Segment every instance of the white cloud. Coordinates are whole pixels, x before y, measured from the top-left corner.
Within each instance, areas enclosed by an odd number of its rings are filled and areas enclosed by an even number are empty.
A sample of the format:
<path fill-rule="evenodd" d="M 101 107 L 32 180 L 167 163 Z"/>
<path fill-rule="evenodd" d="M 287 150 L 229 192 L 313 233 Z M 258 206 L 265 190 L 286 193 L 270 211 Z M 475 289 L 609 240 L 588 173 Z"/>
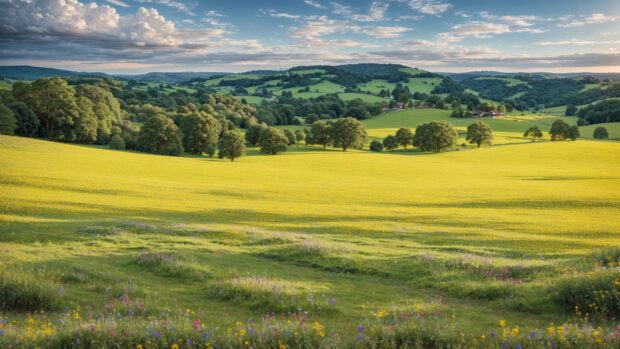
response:
<path fill-rule="evenodd" d="M 121 7 L 125 7 L 126 8 L 131 6 L 122 1 L 118 0 L 104 0 L 110 3 Z"/>
<path fill-rule="evenodd" d="M 573 45 L 580 46 L 601 45 L 620 45 L 620 40 L 607 40 L 599 41 L 591 40 L 573 39 L 570 40 L 556 41 L 549 41 L 537 42 L 536 45 L 547 46 L 558 46 Z"/>
<path fill-rule="evenodd" d="M 359 26 L 353 25 L 343 21 L 339 21 L 331 19 L 325 16 L 311 16 L 307 22 L 303 26 L 292 28 L 291 33 L 291 37 L 299 39 L 316 39 L 322 36 L 339 32 L 347 31 L 358 32 L 362 29 Z"/>
<path fill-rule="evenodd" d="M 270 16 L 274 18 L 293 19 L 298 19 L 301 17 L 298 15 L 294 15 L 287 13 L 283 12 L 279 13 L 274 11 L 270 11 Z"/>
<path fill-rule="evenodd" d="M 509 33 L 510 29 L 508 25 L 503 24 L 499 23 L 494 23 L 475 21 L 467 23 L 454 26 L 451 33 L 458 36 L 463 37 L 486 38 L 496 35 L 500 34 Z"/>
<path fill-rule="evenodd" d="M 304 3 L 310 6 L 314 7 L 318 9 L 326 9 L 326 7 L 315 1 L 309 0 L 304 0 Z"/>
<path fill-rule="evenodd" d="M 185 1 L 184 2 L 172 0 L 134 0 L 141 3 L 152 3 L 166 6 L 177 10 L 178 11 L 186 13 L 187 15 L 194 16 L 195 14 L 193 10 L 198 4 L 196 3 Z"/>
<path fill-rule="evenodd" d="M 448 10 L 452 5 L 448 3 L 444 2 L 440 0 L 409 0 L 409 6 L 414 10 L 424 14 L 438 15 Z"/>
<path fill-rule="evenodd" d="M 620 17 L 616 16 L 608 16 L 604 14 L 600 13 L 594 13 L 591 15 L 586 17 L 582 16 L 577 18 L 573 16 L 559 17 L 560 23 L 557 24 L 558 27 L 576 27 L 588 25 L 593 24 L 599 24 L 611 22 L 615 21 Z"/>
<path fill-rule="evenodd" d="M 59 37 L 67 41 L 77 41 L 94 45 L 98 44 L 104 47 L 176 47 L 188 44 L 195 45 L 223 34 L 222 29 L 202 29 L 198 31 L 178 30 L 172 21 L 167 20 L 154 9 L 140 8 L 133 14 L 122 16 L 113 8 L 105 5 L 100 6 L 95 3 L 84 4 L 76 0 L 42 0 L 30 2 L 23 1 L 17 2 L 0 2 L 0 33 L 18 35 L 24 38 L 40 38 L 48 40 L 52 37 Z M 199 38 L 188 36 L 200 34 Z"/>
<path fill-rule="evenodd" d="M 332 8 L 332 12 L 339 15 L 348 16 L 352 14 L 352 11 L 350 6 L 348 6 L 341 4 L 337 2 L 333 2 L 330 4 Z"/>
<path fill-rule="evenodd" d="M 210 10 L 205 13 L 206 18 L 207 17 L 226 17 L 226 16 L 222 14 L 215 10 Z"/>
<path fill-rule="evenodd" d="M 402 27 L 395 27 L 379 26 L 366 30 L 365 33 L 371 36 L 378 38 L 398 38 L 401 34 L 410 30 L 410 28 Z"/>
<path fill-rule="evenodd" d="M 385 19 L 385 15 L 387 11 L 389 4 L 375 1 L 371 5 L 371 6 L 368 14 L 351 14 L 351 19 L 357 21 L 381 21 Z"/>

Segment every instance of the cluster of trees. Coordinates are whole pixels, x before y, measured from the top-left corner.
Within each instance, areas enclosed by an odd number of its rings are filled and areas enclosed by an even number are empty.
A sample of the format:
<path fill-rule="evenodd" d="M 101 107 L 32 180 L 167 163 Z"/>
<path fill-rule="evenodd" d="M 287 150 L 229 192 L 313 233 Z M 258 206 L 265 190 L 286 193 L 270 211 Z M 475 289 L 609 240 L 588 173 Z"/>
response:
<path fill-rule="evenodd" d="M 75 87 L 69 86 L 65 80 L 56 77 L 39 79 L 29 84 L 22 82 L 15 83 L 11 91 L 3 90 L 0 94 L 0 123 L 3 134 L 14 134 L 30 137 L 38 137 L 69 142 L 108 144 L 112 133 L 112 127 L 123 125 L 122 121 L 125 115 L 118 101 L 110 91 L 95 85 L 79 85 Z"/>
<path fill-rule="evenodd" d="M 297 98 L 293 98 L 291 93 L 282 92 L 284 93 L 274 101 L 264 101 L 256 107 L 256 116 L 259 121 L 271 125 L 297 125 L 302 123 L 298 118 L 302 118 L 308 125 L 318 120 L 335 119 L 343 117 L 353 117 L 359 120 L 370 118 L 372 116 L 379 115 L 382 111 L 382 105 L 377 103 L 367 103 L 359 99 L 355 99 L 348 101 L 344 101 L 335 94 L 328 94 L 314 98 L 307 99 Z"/>
<path fill-rule="evenodd" d="M 318 120 L 313 123 L 310 129 L 305 136 L 305 141 L 307 145 L 322 145 L 324 149 L 329 145 L 337 148 L 341 148 L 345 151 L 350 148 L 357 149 L 361 149 L 367 140 L 367 133 L 363 124 L 353 117 L 346 117 L 334 121 L 330 120 Z"/>
<path fill-rule="evenodd" d="M 576 114 L 579 118 L 579 122 L 580 126 L 591 124 L 594 124 L 610 122 L 620 122 L 620 100 L 604 100 L 598 103 L 592 104 L 580 109 Z M 567 108 L 567 115 L 568 113 L 568 106 Z"/>
<path fill-rule="evenodd" d="M 466 87 L 476 91 L 484 98 L 499 101 L 503 101 L 515 95 L 515 94 L 528 91 L 529 87 L 527 84 L 517 84 L 510 86 L 509 82 L 505 80 L 492 78 L 485 78 L 473 77 L 461 81 L 461 84 Z"/>
<path fill-rule="evenodd" d="M 574 141 L 580 137 L 580 133 L 577 125 L 570 125 L 562 120 L 558 119 L 552 123 L 549 133 L 551 141 L 561 141 L 569 139 Z"/>
<path fill-rule="evenodd" d="M 450 123 L 443 121 L 432 121 L 417 126 L 415 133 L 408 128 L 399 128 L 394 135 L 389 135 L 380 142 L 374 139 L 370 145 L 370 150 L 379 152 L 384 149 L 393 150 L 401 146 L 406 149 L 410 145 L 417 147 L 422 151 L 428 151 L 439 152 L 444 149 L 455 145 L 458 139 L 458 135 L 454 128 Z M 493 132 L 489 125 L 481 121 L 477 121 L 467 127 L 466 140 L 479 147 L 483 144 L 491 144 L 493 139 Z"/>
<path fill-rule="evenodd" d="M 551 141 L 561 141 L 570 139 L 574 141 L 580 137 L 580 132 L 577 125 L 572 126 L 562 120 L 558 119 L 552 123 L 549 133 Z M 543 137 L 543 133 L 538 126 L 532 126 L 526 130 L 523 135 L 524 138 L 530 138 L 532 142 Z"/>

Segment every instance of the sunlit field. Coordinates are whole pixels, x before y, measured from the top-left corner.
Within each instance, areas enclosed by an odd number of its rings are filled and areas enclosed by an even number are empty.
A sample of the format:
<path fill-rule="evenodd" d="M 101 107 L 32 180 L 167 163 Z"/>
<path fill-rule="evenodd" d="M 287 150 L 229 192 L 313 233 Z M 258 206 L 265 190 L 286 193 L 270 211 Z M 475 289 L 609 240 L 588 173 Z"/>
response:
<path fill-rule="evenodd" d="M 580 140 L 573 142 L 530 142 L 519 135 L 532 124 L 549 125 L 555 118 L 536 120 L 488 120 L 497 133 L 497 146 L 451 150 L 437 154 L 401 150 L 394 152 L 342 151 L 301 146 L 277 156 L 259 155 L 255 148 L 234 162 L 203 157 L 166 157 L 0 135 L 0 273 L 4 294 L 39 294 L 38 302 L 50 302 L 45 315 L 26 316 L 27 304 L 18 312 L 0 309 L 3 330 L 0 343 L 9 347 L 14 340 L 45 340 L 47 335 L 62 343 L 95 338 L 99 331 L 128 331 L 127 344 L 148 346 L 147 339 L 154 342 L 152 328 L 163 324 L 154 319 L 172 319 L 179 334 L 166 333 L 169 345 L 202 341 L 203 345 L 273 347 L 292 345 L 301 338 L 316 347 L 370 346 L 382 331 L 390 338 L 390 326 L 419 326 L 419 331 L 443 331 L 468 347 L 500 346 L 502 334 L 514 339 L 511 345 L 530 339 L 532 328 L 544 331 L 541 347 L 561 338 L 547 330 L 550 324 L 579 323 L 586 317 L 596 325 L 591 329 L 571 327 L 586 342 L 613 345 L 612 330 L 618 321 L 620 218 L 620 143 Z M 394 112 L 365 122 L 371 137 L 383 137 L 401 127 L 439 118 L 442 110 Z M 250 337 L 251 323 L 265 324 L 264 313 L 291 327 L 290 334 L 266 343 Z M 461 133 L 472 120 L 451 120 Z M 220 341 L 202 335 L 219 332 Z M 586 285 L 586 291 L 572 288 L 577 282 Z M 409 324 L 422 316 L 426 325 Z M 82 326 L 78 336 L 71 329 Z M 419 314 L 410 318 L 400 314 Z M 584 301 L 576 304 L 575 295 Z"/>

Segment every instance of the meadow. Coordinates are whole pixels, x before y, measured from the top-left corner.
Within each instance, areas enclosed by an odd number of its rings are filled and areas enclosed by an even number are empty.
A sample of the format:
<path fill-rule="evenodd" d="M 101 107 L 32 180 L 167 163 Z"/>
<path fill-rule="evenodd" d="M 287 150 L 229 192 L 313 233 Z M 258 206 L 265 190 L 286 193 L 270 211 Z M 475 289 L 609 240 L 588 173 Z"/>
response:
<path fill-rule="evenodd" d="M 204 157 L 166 157 L 93 146 L 73 145 L 0 135 L 0 296 L 0 347 L 108 347 L 167 348 L 192 347 L 284 348 L 493 347 L 619 347 L 620 301 L 620 213 L 620 143 L 612 141 L 531 142 L 520 137 L 531 124 L 547 131 L 554 117 L 516 116 L 503 119 L 486 120 L 496 132 L 497 145 L 479 149 L 459 147 L 437 154 L 401 150 L 393 152 L 341 151 L 301 145 L 277 156 L 261 155 L 255 148 L 233 163 Z M 364 121 L 371 138 L 381 138 L 401 127 L 449 117 L 448 111 L 430 109 L 393 112 Z M 460 132 L 472 121 L 450 119 Z"/>

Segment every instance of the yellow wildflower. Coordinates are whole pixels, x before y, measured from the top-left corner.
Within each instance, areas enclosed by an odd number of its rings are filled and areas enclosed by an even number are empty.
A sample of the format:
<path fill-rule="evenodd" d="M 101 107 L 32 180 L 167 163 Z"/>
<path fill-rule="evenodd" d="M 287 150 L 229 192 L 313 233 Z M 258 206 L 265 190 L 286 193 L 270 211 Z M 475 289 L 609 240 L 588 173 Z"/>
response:
<path fill-rule="evenodd" d="M 178 344 L 175 343 L 171 345 L 171 349 L 179 349 L 179 348 Z"/>
<path fill-rule="evenodd" d="M 519 332 L 519 328 L 518 327 L 514 327 L 511 332 L 512 336 L 517 336 Z"/>
<path fill-rule="evenodd" d="M 504 320 L 499 320 L 499 326 L 503 328 L 506 327 L 506 321 Z"/>
<path fill-rule="evenodd" d="M 376 317 L 380 319 L 381 318 L 385 317 L 387 313 L 385 312 L 387 311 L 381 310 L 376 313 Z"/>
<path fill-rule="evenodd" d="M 139 343 L 136 347 L 136 349 L 143 349 L 143 346 L 140 344 Z"/>
<path fill-rule="evenodd" d="M 239 337 L 243 337 L 245 334 L 246 333 L 245 330 L 241 329 L 239 332 Z"/>
<path fill-rule="evenodd" d="M 279 349 L 286 349 L 286 345 L 281 342 L 279 342 Z"/>

